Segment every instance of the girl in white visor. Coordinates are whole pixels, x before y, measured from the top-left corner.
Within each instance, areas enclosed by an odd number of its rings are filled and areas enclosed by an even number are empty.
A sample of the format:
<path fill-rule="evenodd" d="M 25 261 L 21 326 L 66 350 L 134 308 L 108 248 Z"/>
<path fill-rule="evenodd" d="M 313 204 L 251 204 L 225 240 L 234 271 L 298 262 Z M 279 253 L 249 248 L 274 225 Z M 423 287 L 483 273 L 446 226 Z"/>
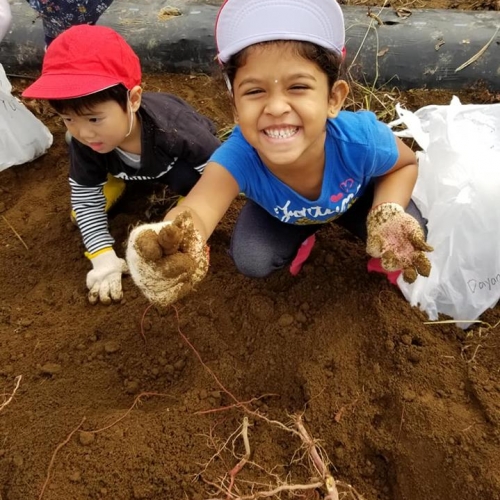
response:
<path fill-rule="evenodd" d="M 238 270 L 249 277 L 263 277 L 290 264 L 292 274 L 298 273 L 314 242 L 314 234 L 324 225 L 332 222 L 343 226 L 366 242 L 367 253 L 377 260 L 384 272 L 402 272 L 405 280 L 412 283 L 418 275 L 429 276 L 430 264 L 425 254 L 433 249 L 425 242 L 425 222 L 410 198 L 417 178 L 417 164 L 415 154 L 369 111 L 351 112 L 341 110 L 350 88 L 340 77 L 345 38 L 343 14 L 336 0 L 227 0 L 220 9 L 216 24 L 218 56 L 233 102 L 237 125 L 228 140 L 212 155 L 203 175 L 181 205 L 168 212 L 163 223 L 137 227 L 130 236 L 127 254 L 133 278 L 151 301 L 167 305 L 189 291 L 191 287 L 179 287 L 176 275 L 195 276 L 190 285 L 202 278 L 208 267 L 204 245 L 236 196 L 243 191 L 248 199 L 239 216 L 231 240 L 230 253 Z M 172 273 L 174 257 L 163 252 L 160 243 L 154 260 L 149 260 L 140 243 L 144 231 L 156 235 L 182 212 L 187 212 L 193 224 L 183 237 L 196 239 L 197 245 L 184 245 L 195 265 Z"/>

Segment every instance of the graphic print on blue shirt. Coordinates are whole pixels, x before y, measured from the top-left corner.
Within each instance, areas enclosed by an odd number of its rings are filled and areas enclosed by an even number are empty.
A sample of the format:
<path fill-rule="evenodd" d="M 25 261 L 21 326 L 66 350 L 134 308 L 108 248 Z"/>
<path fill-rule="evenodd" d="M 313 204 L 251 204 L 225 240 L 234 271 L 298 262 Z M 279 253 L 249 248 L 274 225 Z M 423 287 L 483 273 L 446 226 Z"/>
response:
<path fill-rule="evenodd" d="M 398 157 L 398 152 L 395 138 L 391 130 L 384 124 L 378 121 L 372 112 L 354 112 L 342 111 L 335 119 L 327 120 L 325 146 L 325 165 L 321 193 L 317 200 L 310 200 L 302 196 L 278 179 L 264 164 L 256 151 L 243 137 L 238 126 L 232 134 L 212 156 L 210 160 L 218 163 L 228 170 L 237 182 L 241 191 L 271 214 L 283 222 L 293 224 L 312 224 L 327 223 L 341 216 L 363 193 L 367 186 L 373 178 L 384 174 L 394 166 Z"/>
<path fill-rule="evenodd" d="M 276 206 L 273 214 L 283 222 L 303 225 L 308 224 L 326 223 L 334 220 L 344 213 L 358 198 L 361 194 L 357 196 L 362 186 L 360 183 L 355 182 L 351 177 L 341 182 L 338 187 L 338 192 L 330 195 L 328 205 L 322 201 L 321 197 L 315 202 L 307 201 L 309 206 L 304 206 L 296 210 L 292 210 L 292 201 L 288 199 L 284 206 Z"/>

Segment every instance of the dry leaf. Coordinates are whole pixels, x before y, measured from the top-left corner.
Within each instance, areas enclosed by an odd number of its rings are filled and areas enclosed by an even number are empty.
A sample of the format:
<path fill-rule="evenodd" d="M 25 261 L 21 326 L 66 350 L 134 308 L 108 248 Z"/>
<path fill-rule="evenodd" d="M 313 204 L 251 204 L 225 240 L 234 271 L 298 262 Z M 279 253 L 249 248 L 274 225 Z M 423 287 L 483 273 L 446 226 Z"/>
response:
<path fill-rule="evenodd" d="M 395 12 L 397 16 L 403 19 L 405 19 L 411 16 L 412 14 L 411 10 L 407 8 L 402 7 L 400 8 L 395 9 Z"/>
<path fill-rule="evenodd" d="M 334 419 L 335 422 L 339 423 L 346 408 L 344 405 L 343 407 L 341 407 L 339 411 L 335 414 Z"/>
<path fill-rule="evenodd" d="M 441 46 L 445 44 L 445 41 L 441 39 L 439 39 L 435 46 L 435 49 L 436 51 L 440 49 Z"/>

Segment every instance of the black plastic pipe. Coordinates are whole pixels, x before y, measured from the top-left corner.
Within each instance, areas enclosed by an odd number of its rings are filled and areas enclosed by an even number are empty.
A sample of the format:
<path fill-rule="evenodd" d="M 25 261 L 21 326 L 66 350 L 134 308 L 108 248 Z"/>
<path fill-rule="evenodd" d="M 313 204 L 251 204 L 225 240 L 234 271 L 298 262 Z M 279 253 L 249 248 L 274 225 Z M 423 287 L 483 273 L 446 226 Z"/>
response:
<path fill-rule="evenodd" d="M 423 88 L 460 89 L 481 83 L 494 92 L 500 89 L 500 12 L 487 11 L 425 10 L 411 10 L 409 17 L 407 11 L 398 13 L 389 7 L 384 9 L 350 6 L 343 6 L 347 36 L 346 47 L 352 75 L 368 85 L 392 85 L 402 89 Z M 135 0 L 118 0 L 99 19 L 99 24 L 110 26 L 125 37 L 140 57 L 144 72 L 212 72 L 216 66 L 215 57 L 214 25 L 219 6 L 210 4 L 210 0 Z M 21 73 L 26 70 L 39 69 L 44 54 L 43 33 L 40 19 L 35 20 L 36 14 L 23 0 L 12 5 L 14 22 L 11 31 L 0 45 L 0 61 L 8 73 Z M 170 17 L 162 13 L 166 7 L 176 7 L 182 15 Z M 461 70 L 457 69 L 476 55 L 476 60 Z"/>

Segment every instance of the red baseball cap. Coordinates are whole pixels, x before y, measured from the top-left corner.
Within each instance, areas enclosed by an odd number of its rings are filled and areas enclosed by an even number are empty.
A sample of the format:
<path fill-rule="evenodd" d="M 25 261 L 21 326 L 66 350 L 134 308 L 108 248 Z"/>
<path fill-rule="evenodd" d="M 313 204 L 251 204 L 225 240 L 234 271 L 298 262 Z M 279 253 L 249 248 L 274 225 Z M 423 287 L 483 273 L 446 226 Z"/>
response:
<path fill-rule="evenodd" d="M 23 92 L 22 97 L 60 100 L 81 97 L 100 91 L 118 84 L 123 84 L 128 90 L 141 83 L 141 70 L 139 58 L 122 36 L 109 27 L 89 25 L 78 25 L 70 28 L 58 36 L 49 46 L 44 58 L 41 76 Z"/>

